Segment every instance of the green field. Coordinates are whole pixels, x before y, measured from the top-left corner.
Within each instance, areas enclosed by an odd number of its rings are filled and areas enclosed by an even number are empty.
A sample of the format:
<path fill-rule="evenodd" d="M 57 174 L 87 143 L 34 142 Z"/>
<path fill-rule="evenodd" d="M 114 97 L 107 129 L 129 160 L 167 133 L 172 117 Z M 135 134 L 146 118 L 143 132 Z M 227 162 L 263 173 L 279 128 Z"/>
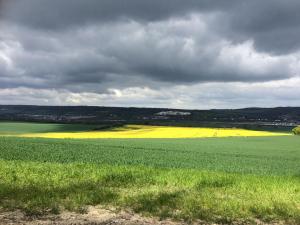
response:
<path fill-rule="evenodd" d="M 0 135 L 11 134 L 16 134 L 33 133 L 37 133 L 58 132 L 73 132 L 90 130 L 96 127 L 97 126 L 92 125 L 74 124 L 66 124 L 44 123 L 38 123 L 18 122 L 0 122 Z"/>
<path fill-rule="evenodd" d="M 300 150 L 296 147 L 300 145 L 300 138 L 295 136 L 289 136 L 285 137 L 256 137 L 246 138 L 242 137 L 220 138 L 184 139 L 115 139 L 83 140 L 69 139 L 56 139 L 0 137 L 0 158 L 6 160 L 34 161 L 39 162 L 64 163 L 86 163 L 116 165 L 140 165 L 161 168 L 188 168 L 239 173 L 250 173 L 260 175 L 300 175 Z"/>
<path fill-rule="evenodd" d="M 241 223 L 258 219 L 266 222 L 283 221 L 289 224 L 300 224 L 300 138 L 295 135 L 282 137 L 252 137 L 181 139 L 111 139 L 91 140 L 0 137 L 0 206 L 7 210 L 22 209 L 28 214 L 53 213 L 58 213 L 64 209 L 84 212 L 87 205 L 101 205 L 129 209 L 150 216 L 168 217 L 190 221 L 199 219 L 204 221 L 222 223 L 230 223 L 234 221 Z M 15 124 L 13 129 L 10 124 L 0 123 L 0 133 L 19 132 L 28 132 L 28 128 L 24 128 L 24 124 Z M 49 125 L 40 125 L 38 132 L 48 132 Z M 83 129 L 78 128 L 73 131 Z"/>

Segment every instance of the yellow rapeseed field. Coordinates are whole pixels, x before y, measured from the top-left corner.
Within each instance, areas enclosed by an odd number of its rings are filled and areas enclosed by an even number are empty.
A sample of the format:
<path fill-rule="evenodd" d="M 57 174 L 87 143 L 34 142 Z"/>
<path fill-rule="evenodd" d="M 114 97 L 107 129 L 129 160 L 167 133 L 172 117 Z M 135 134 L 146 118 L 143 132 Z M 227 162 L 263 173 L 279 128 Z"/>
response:
<path fill-rule="evenodd" d="M 55 138 L 90 138 L 88 139 L 95 138 L 193 138 L 216 137 L 230 137 L 241 136 L 245 137 L 256 136 L 277 136 L 290 135 L 285 133 L 278 133 L 262 131 L 257 131 L 241 129 L 229 128 L 231 129 L 221 128 L 203 128 L 181 127 L 155 126 L 135 125 L 127 125 L 122 127 L 113 129 L 106 131 L 96 131 L 74 132 L 66 132 L 44 133 L 38 133 L 22 134 L 17 136 L 24 137 L 32 137 Z"/>

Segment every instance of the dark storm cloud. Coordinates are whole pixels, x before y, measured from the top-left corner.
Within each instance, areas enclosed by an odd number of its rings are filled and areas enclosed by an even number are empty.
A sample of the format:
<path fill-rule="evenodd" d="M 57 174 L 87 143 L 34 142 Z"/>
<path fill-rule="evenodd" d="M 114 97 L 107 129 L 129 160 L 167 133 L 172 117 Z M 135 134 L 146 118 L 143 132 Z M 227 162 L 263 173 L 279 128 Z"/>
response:
<path fill-rule="evenodd" d="M 194 85 L 217 82 L 216 86 L 221 89 L 231 82 L 252 83 L 269 82 L 299 78 L 300 62 L 300 24 L 300 1 L 296 0 L 189 0 L 66 0 L 0 0 L 0 89 L 26 88 L 21 91 L 44 90 L 44 96 L 53 96 L 60 91 L 81 93 L 87 92 L 100 93 L 103 98 L 122 95 L 119 91 L 107 91 L 124 89 L 125 96 L 139 96 L 134 92 L 152 93 L 156 102 L 164 95 L 155 95 L 144 86 L 157 91 L 167 86 L 171 88 L 180 85 Z M 212 88 L 207 90 L 209 96 L 214 96 Z M 196 96 L 197 90 L 193 89 L 189 95 Z M 231 98 L 222 93 L 220 97 Z M 173 91 L 172 98 L 177 94 Z M 30 100 L 35 95 L 31 93 Z M 257 88 L 250 91 L 256 92 Z"/>
<path fill-rule="evenodd" d="M 242 39 L 253 38 L 255 41 L 255 46 L 260 50 L 270 52 L 274 54 L 283 54 L 296 51 L 300 48 L 300 12 L 300 1 L 296 0 L 288 0 L 284 1 L 280 0 L 269 0 L 265 1 L 255 0 L 241 2 L 230 9 L 224 19 L 230 28 L 227 31 L 231 37 L 235 36 Z"/>
<path fill-rule="evenodd" d="M 294 51 L 300 47 L 299 41 L 300 35 L 300 1 L 296 0 L 267 0 L 263 1 L 259 0 L 228 0 L 224 1 L 216 0 L 155 0 L 151 1 L 139 0 L 133 0 L 127 1 L 121 0 L 74 0 L 70 1 L 66 0 L 5 0 L 6 4 L 2 4 L 2 13 L 6 19 L 13 21 L 22 25 L 40 29 L 65 29 L 76 26 L 82 26 L 90 23 L 109 22 L 121 20 L 133 20 L 146 22 L 163 20 L 173 17 L 180 17 L 191 13 L 204 12 L 208 13 L 215 12 L 221 13 L 215 24 L 216 29 L 225 30 L 226 35 L 240 41 L 253 38 L 255 42 L 255 46 L 262 51 L 266 51 L 276 54 L 282 54 Z"/>
<path fill-rule="evenodd" d="M 13 65 L 6 68 L 9 79 L 3 80 L 1 86 L 20 85 L 20 77 L 25 79 L 23 85 L 27 87 L 54 88 L 67 88 L 73 90 L 98 90 L 107 85 L 103 84 L 109 82 L 115 87 L 121 87 L 134 85 L 150 85 L 149 80 L 166 82 L 175 84 L 186 83 L 216 81 L 220 82 L 241 81 L 251 82 L 283 79 L 292 76 L 289 70 L 289 65 L 284 57 L 278 58 L 256 54 L 250 42 L 235 46 L 228 42 L 223 43 L 218 34 L 210 31 L 203 16 L 192 16 L 183 18 L 155 22 L 146 25 L 142 23 L 134 22 L 127 23 L 123 22 L 101 26 L 93 25 L 71 30 L 50 33 L 45 31 L 19 27 L 14 28 L 10 26 L 2 29 L 11 33 L 11 40 L 3 45 Z"/>
<path fill-rule="evenodd" d="M 222 10 L 230 7 L 239 0 L 229 0 L 225 1 L 213 0 L 190 0 L 186 1 L 178 0 L 154 0 L 150 1 L 144 0 L 132 0 L 128 1 L 124 0 L 71 0 L 72 1 L 64 0 L 8 0 L 6 6 L 6 17 L 19 23 L 36 28 L 37 27 L 41 29 L 53 29 L 66 28 L 70 26 L 79 26 L 87 23 L 100 21 L 104 22 L 117 20 L 120 19 L 129 19 L 147 21 L 154 21 L 166 19 L 173 16 L 181 16 L 192 12 L 216 10 Z"/>

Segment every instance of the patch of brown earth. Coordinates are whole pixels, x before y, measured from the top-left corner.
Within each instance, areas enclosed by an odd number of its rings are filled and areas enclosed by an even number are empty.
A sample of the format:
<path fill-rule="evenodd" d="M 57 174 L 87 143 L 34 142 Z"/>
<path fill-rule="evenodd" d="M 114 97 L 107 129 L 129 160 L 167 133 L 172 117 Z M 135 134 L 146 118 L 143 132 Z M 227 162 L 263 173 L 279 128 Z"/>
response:
<path fill-rule="evenodd" d="M 176 222 L 169 220 L 160 220 L 157 218 L 147 218 L 136 214 L 123 211 L 119 212 L 113 210 L 109 210 L 98 207 L 88 207 L 86 213 L 82 214 L 71 212 L 64 212 L 59 215 L 48 215 L 37 217 L 29 217 L 20 211 L 19 210 L 11 212 L 0 212 L 0 225 L 186 225 L 189 223 L 181 222 Z M 199 221 L 192 224 L 199 224 L 203 225 L 208 224 Z M 260 221 L 256 221 L 255 224 L 262 225 L 266 225 Z M 235 225 L 240 224 L 246 224 L 236 222 Z"/>
<path fill-rule="evenodd" d="M 88 213 L 82 214 L 70 212 L 64 212 L 59 215 L 47 215 L 34 218 L 26 216 L 21 211 L 7 212 L 0 212 L 0 225 L 150 225 L 154 224 L 163 225 L 175 225 L 186 224 L 184 223 L 174 222 L 170 220 L 166 220 L 162 221 L 156 218 L 148 218 L 142 217 L 136 214 L 122 211 L 118 212 L 111 210 L 103 209 L 99 207 L 88 207 L 87 212 Z"/>

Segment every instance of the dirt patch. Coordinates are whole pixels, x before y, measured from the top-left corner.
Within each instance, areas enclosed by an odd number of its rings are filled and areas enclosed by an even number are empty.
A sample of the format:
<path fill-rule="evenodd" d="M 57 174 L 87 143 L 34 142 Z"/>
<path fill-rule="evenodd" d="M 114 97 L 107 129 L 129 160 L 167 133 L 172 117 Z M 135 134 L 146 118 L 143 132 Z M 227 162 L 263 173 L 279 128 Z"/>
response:
<path fill-rule="evenodd" d="M 0 212 L 0 225 L 64 225 L 150 225 L 154 224 L 163 225 L 178 225 L 186 223 L 175 222 L 168 220 L 161 221 L 156 218 L 148 218 L 142 217 L 136 214 L 122 211 L 118 212 L 111 210 L 103 209 L 99 207 L 89 207 L 86 214 L 80 214 L 72 212 L 64 212 L 59 215 L 48 215 L 34 218 L 25 216 L 21 211 L 7 212 Z"/>
<path fill-rule="evenodd" d="M 25 215 L 25 214 L 18 210 L 11 212 L 0 212 L 0 225 L 188 225 L 192 225 L 191 223 L 179 222 L 175 222 L 171 220 L 160 220 L 157 218 L 153 218 L 143 217 L 134 213 L 127 212 L 123 211 L 110 210 L 99 207 L 88 207 L 87 212 L 88 213 L 82 214 L 71 212 L 64 212 L 59 215 L 48 215 L 37 217 L 29 217 Z M 248 224 L 268 225 L 258 220 L 254 222 Z M 214 224 L 209 224 L 199 221 L 193 223 L 193 225 L 199 224 L 204 225 L 212 225 Z M 230 223 L 236 225 L 244 224 L 246 223 L 237 222 L 235 223 Z M 271 225 L 282 225 L 285 223 L 272 223 Z"/>

